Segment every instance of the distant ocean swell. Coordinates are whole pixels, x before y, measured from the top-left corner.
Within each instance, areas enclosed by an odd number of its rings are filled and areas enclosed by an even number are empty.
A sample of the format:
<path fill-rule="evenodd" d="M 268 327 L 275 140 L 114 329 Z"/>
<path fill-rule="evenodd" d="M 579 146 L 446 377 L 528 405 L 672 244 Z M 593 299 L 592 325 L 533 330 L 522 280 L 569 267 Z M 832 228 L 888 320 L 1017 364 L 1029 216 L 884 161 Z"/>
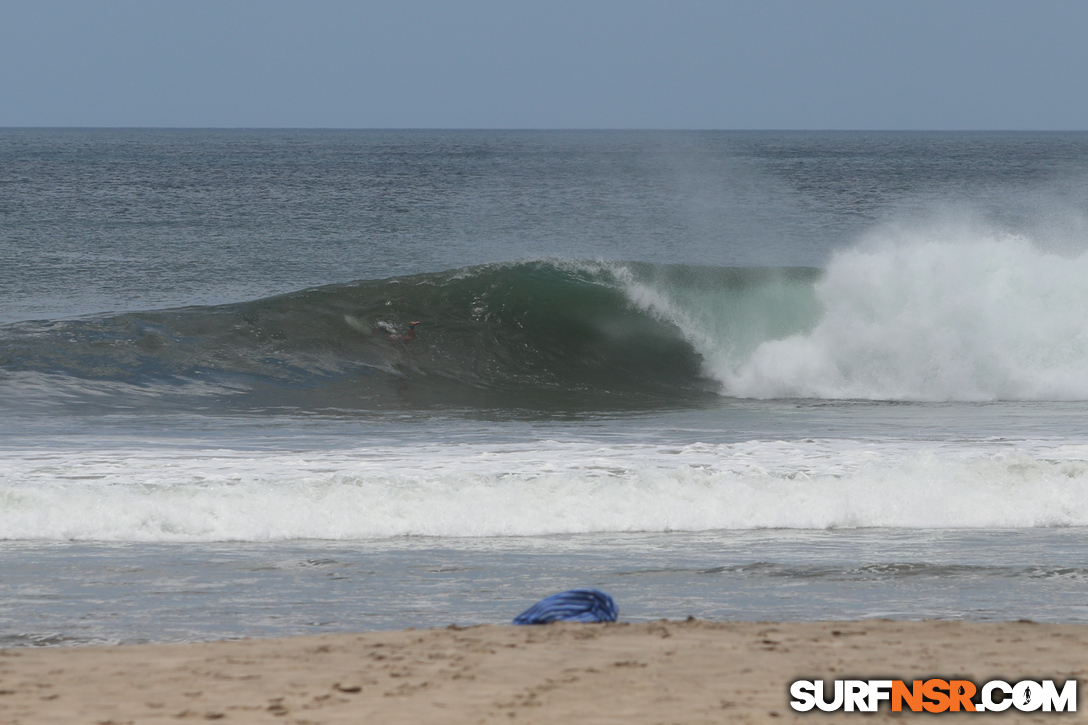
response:
<path fill-rule="evenodd" d="M 1007 450 L 917 444 L 908 448 L 862 442 L 815 440 L 795 443 L 755 441 L 729 445 L 693 444 L 676 448 L 541 441 L 527 446 L 438 445 L 408 454 L 400 448 L 293 453 L 249 453 L 238 451 L 28 451 L 5 456 L 0 473 L 0 537 L 19 540 L 209 541 L 346 540 L 401 536 L 487 536 L 778 528 L 993 528 L 1088 526 L 1088 452 L 1080 446 Z"/>
<path fill-rule="evenodd" d="M 1042 252 L 1023 239 L 983 235 L 969 240 L 918 239 L 839 252 L 824 271 L 806 268 L 749 269 L 544 260 L 488 265 L 447 272 L 323 287 L 238 304 L 9 324 L 0 329 L 0 381 L 13 397 L 102 395 L 198 396 L 310 408 L 442 404 L 530 406 L 566 401 L 650 400 L 680 403 L 711 394 L 751 398 L 807 398 L 929 401 L 1088 400 L 1088 255 L 1068 257 Z M 415 341 L 401 340 L 414 320 L 421 321 Z"/>

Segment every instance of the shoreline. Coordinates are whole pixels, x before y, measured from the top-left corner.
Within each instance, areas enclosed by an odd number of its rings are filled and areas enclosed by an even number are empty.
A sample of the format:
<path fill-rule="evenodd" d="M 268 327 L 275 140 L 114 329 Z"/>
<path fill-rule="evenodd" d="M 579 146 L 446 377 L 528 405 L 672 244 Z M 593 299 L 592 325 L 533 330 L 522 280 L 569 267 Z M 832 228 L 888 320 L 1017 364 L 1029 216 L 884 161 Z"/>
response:
<path fill-rule="evenodd" d="M 229 723 L 621 723 L 668 723 L 779 722 L 796 719 L 885 721 L 914 714 L 890 712 L 885 702 L 877 713 L 796 713 L 790 707 L 789 684 L 796 679 L 961 678 L 980 683 L 993 679 L 1077 679 L 1080 688 L 1088 677 L 1088 625 L 949 621 L 714 622 L 690 619 L 686 621 L 530 626 L 490 625 L 197 643 L 0 649 L 0 722 L 4 725 L 210 721 Z M 1000 719 L 1002 723 L 1085 720 L 1086 704 L 1075 713 L 977 713 L 971 720 Z"/>

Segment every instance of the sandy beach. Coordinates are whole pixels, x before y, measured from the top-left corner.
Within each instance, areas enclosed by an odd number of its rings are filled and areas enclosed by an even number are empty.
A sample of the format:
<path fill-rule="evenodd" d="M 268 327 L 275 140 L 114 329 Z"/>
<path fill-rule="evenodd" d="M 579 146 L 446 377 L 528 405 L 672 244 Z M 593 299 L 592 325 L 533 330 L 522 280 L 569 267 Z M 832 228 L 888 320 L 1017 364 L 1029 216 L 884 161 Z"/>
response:
<path fill-rule="evenodd" d="M 1088 668 L 1088 626 L 1014 623 L 868 621 L 808 623 L 661 622 L 596 625 L 556 624 L 540 627 L 487 626 L 189 644 L 0 650 L 0 721 L 6 725 L 140 723 L 212 720 L 239 723 L 755 723 L 811 719 L 826 721 L 899 719 L 934 715 L 889 712 L 886 702 L 878 713 L 795 713 L 789 706 L 788 684 L 797 679 L 962 677 L 980 683 L 992 679 L 1084 679 Z M 1084 721 L 1083 708 L 1077 713 L 945 713 L 947 717 L 1009 722 Z"/>

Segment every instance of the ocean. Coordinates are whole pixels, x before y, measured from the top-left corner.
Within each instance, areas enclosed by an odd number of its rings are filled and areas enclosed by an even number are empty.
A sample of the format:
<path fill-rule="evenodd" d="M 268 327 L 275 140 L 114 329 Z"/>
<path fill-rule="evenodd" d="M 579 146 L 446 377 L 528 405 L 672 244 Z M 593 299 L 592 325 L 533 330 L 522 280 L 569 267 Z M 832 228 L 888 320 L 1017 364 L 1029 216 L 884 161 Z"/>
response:
<path fill-rule="evenodd" d="M 570 587 L 599 587 L 616 597 L 622 619 L 835 620 L 867 617 L 1088 622 L 1088 133 L 644 132 L 0 129 L 0 647 L 163 642 L 506 622 L 539 598 Z"/>

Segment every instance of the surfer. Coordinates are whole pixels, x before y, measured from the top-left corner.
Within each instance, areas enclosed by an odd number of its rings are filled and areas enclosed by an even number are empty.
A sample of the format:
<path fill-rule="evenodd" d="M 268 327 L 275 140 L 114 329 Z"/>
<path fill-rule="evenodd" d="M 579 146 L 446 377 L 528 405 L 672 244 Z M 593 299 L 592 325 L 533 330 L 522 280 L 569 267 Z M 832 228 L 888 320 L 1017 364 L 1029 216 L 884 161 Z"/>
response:
<path fill-rule="evenodd" d="M 409 331 L 407 335 L 390 334 L 388 339 L 395 341 L 404 341 L 402 342 L 413 341 L 415 338 L 415 327 L 421 323 L 418 321 L 409 322 Z"/>

